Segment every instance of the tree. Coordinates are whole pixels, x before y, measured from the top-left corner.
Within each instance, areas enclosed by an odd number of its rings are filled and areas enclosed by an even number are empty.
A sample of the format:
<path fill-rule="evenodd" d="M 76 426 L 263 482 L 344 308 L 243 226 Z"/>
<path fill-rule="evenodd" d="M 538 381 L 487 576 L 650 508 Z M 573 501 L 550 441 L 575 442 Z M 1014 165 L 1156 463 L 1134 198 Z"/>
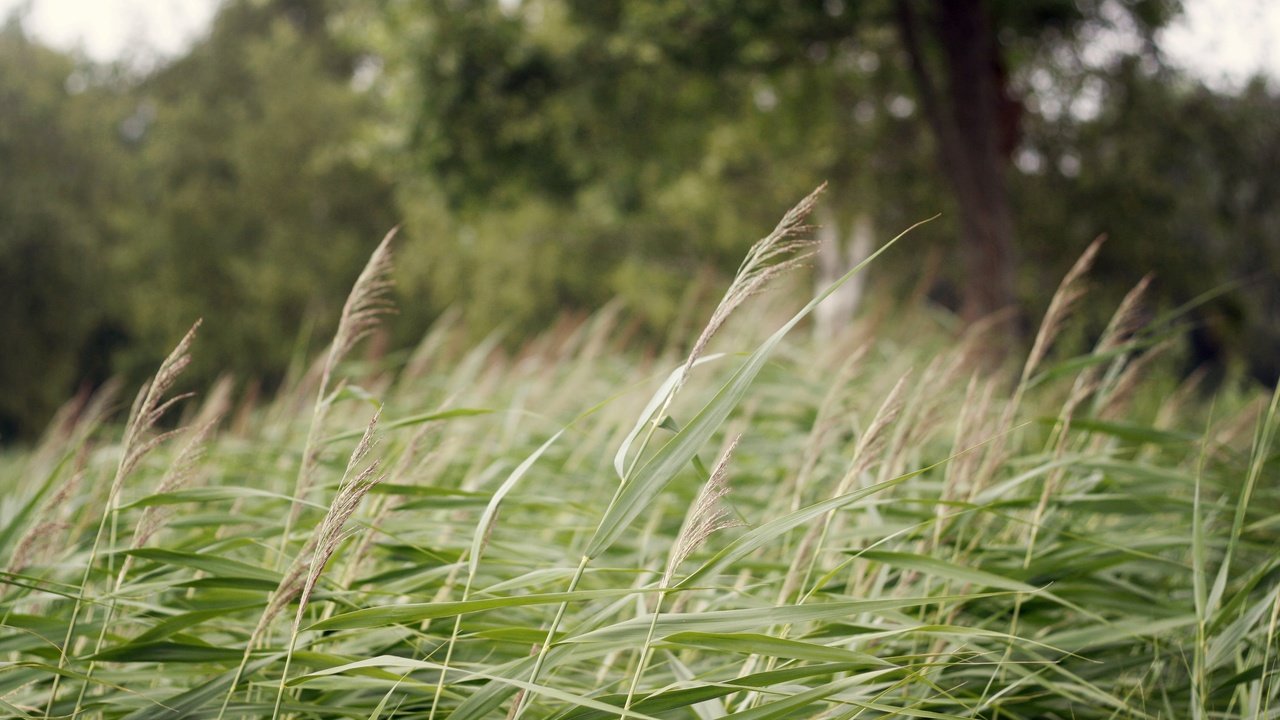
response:
<path fill-rule="evenodd" d="M 1006 181 L 1012 155 L 1021 140 L 1019 127 L 1023 110 L 1012 87 L 1011 59 L 1016 60 L 1016 47 L 1032 43 L 1039 47 L 1062 48 L 1093 34 L 1098 28 L 1117 24 L 1107 16 L 1119 12 L 1149 44 L 1154 30 L 1166 23 L 1179 8 L 1176 0 L 1136 0 L 1121 3 L 1048 1 L 1012 3 L 966 0 L 895 0 L 895 21 L 907 55 L 915 90 L 938 145 L 938 165 L 958 201 L 962 232 L 961 253 L 968 281 L 964 286 L 963 314 L 970 321 L 1018 304 L 1014 281 L 1015 267 L 1014 214 Z M 922 26 L 926 25 L 940 56 L 932 68 Z"/>
<path fill-rule="evenodd" d="M 28 436 L 39 430 L 54 409 L 73 393 L 85 374 L 106 378 L 90 359 L 95 341 L 108 341 L 114 314 L 112 286 L 101 277 L 107 248 L 114 236 L 101 221 L 119 201 L 124 179 L 114 152 L 111 118 L 120 108 L 120 100 L 108 86 L 89 87 L 84 69 L 69 57 L 35 43 L 26 36 L 18 19 L 12 18 L 0 27 L 0 167 L 0 299 L 0 335 L 5 343 L 0 362 L 0 442 Z"/>
<path fill-rule="evenodd" d="M 939 165 L 958 201 L 962 231 L 961 253 L 968 281 L 964 286 L 963 316 L 971 321 L 1017 305 L 1014 287 L 1014 229 L 1013 212 L 1004 176 L 1012 151 L 1017 142 L 1018 103 L 1012 99 L 1008 84 L 1008 73 L 998 48 L 992 21 L 982 0 L 944 0 L 936 3 L 933 33 L 945 59 L 946 93 L 939 89 L 927 61 L 916 12 L 909 0 L 896 0 L 897 20 L 920 102 L 937 142 Z"/>
<path fill-rule="evenodd" d="M 138 382 L 198 316 L 207 319 L 189 381 L 206 384 L 222 371 L 269 382 L 283 375 L 300 338 L 314 320 L 317 340 L 337 317 L 342 300 L 373 245 L 396 221 L 388 179 L 355 154 L 355 141 L 375 103 L 352 82 L 360 58 L 333 37 L 324 0 L 240 0 L 224 4 L 210 33 L 182 57 L 147 74 L 78 62 L 28 40 L 15 20 L 0 30 L 0 238 L 0 334 L 11 344 L 0 356 L 0 437 L 30 436 L 81 381 L 98 383 L 118 373 Z"/>
<path fill-rule="evenodd" d="M 913 134 L 900 120 L 878 111 L 859 123 L 895 126 L 879 137 L 837 131 L 834 123 L 805 123 L 804 115 L 851 117 L 862 85 L 873 82 L 872 73 L 848 60 L 867 50 L 834 44 L 846 33 L 809 22 L 830 53 L 821 61 L 781 62 L 769 58 L 777 50 L 806 59 L 806 45 L 788 40 L 789 28 L 779 27 L 749 66 L 737 60 L 738 46 L 709 36 L 723 6 L 684 22 L 685 3 L 646 4 L 535 2 L 524 3 L 420 4 L 370 4 L 347 18 L 385 67 L 376 87 L 388 102 L 381 158 L 398 172 L 411 261 L 420 260 L 423 277 L 409 283 L 443 303 L 458 301 L 467 309 L 471 327 L 487 328 L 504 321 L 522 327 L 538 327 L 567 307 L 589 308 L 618 296 L 648 328 L 658 333 L 677 317 L 679 299 L 691 283 L 690 266 L 731 269 L 756 234 L 822 179 L 831 180 L 842 195 L 876 186 L 857 160 L 877 140 L 912 157 Z M 743 37 L 768 29 L 770 3 L 751 3 L 760 12 L 735 14 Z M 927 176 L 894 162 L 877 168 L 876 173 Z M 838 73 L 814 72 L 839 61 Z M 834 94 L 837 78 L 849 81 Z"/>
<path fill-rule="evenodd" d="M 1088 42 L 1103 30 L 1138 39 L 1138 52 L 1154 53 L 1153 33 L 1179 9 L 1173 0 L 1106 1 L 886 0 L 865 3 L 684 0 L 539 0 L 458 4 L 442 1 L 369 12 L 384 22 L 371 43 L 394 70 L 384 75 L 408 101 L 396 108 L 397 123 L 417 129 L 403 140 L 408 156 L 455 209 L 516 202 L 532 194 L 569 207 L 591 196 L 631 223 L 650 214 L 656 199 L 674 192 L 716 195 L 759 199 L 762 184 L 786 185 L 786 194 L 796 194 L 795 177 L 834 177 L 837 186 L 901 202 L 917 181 L 902 178 L 903 169 L 917 169 L 918 149 L 903 141 L 898 124 L 863 123 L 862 103 L 902 120 L 919 108 L 930 132 L 932 153 L 956 207 L 962 276 L 957 277 L 962 315 L 972 320 L 1020 303 L 1015 279 L 1017 214 L 1007 183 L 1024 111 L 1017 92 L 1035 67 L 1072 65 Z M 704 174 L 725 150 L 769 158 L 754 178 Z M 790 155 L 769 153 L 769 145 L 788 148 Z"/>
<path fill-rule="evenodd" d="M 1273 169 L 1280 163 L 1280 127 L 1273 121 L 1280 111 L 1280 95 L 1259 77 L 1238 93 L 1222 93 L 1139 60 L 1129 60 L 1077 80 L 1091 98 L 1087 114 L 1031 115 L 1024 148 L 1037 158 L 1037 170 L 1023 174 L 1015 189 L 1018 203 L 1035 209 L 1022 215 L 1019 229 L 1026 237 L 1066 236 L 1089 237 L 1106 231 L 1111 237 L 1094 273 L 1101 282 L 1093 292 L 1095 308 L 1083 307 L 1099 328 L 1105 321 L 1103 308 L 1114 307 L 1122 294 L 1146 273 L 1155 273 L 1152 289 L 1156 302 L 1172 308 L 1238 283 L 1233 291 L 1195 308 L 1183 321 L 1189 323 L 1188 370 L 1204 362 L 1240 366 L 1262 382 L 1274 384 L 1280 375 L 1280 329 L 1274 321 L 1280 308 L 1280 180 Z M 1026 261 L 1046 286 L 1064 271 L 1069 259 L 1051 244 L 1028 245 Z"/>
<path fill-rule="evenodd" d="M 204 316 L 200 352 L 195 354 L 192 377 L 207 381 L 222 370 L 269 381 L 283 374 L 299 336 L 314 321 L 317 339 L 337 317 L 344 295 L 371 249 L 395 221 L 386 177 L 350 152 L 365 114 L 371 112 L 370 99 L 351 87 L 356 57 L 328 34 L 326 3 L 319 0 L 242 1 L 224 4 L 209 35 L 180 58 L 142 79 L 133 91 L 138 127 L 129 140 L 139 190 L 126 221 L 134 240 L 117 254 L 121 275 L 147 279 L 130 293 L 131 315 L 139 341 L 116 360 L 125 369 L 149 367 L 181 328 Z"/>

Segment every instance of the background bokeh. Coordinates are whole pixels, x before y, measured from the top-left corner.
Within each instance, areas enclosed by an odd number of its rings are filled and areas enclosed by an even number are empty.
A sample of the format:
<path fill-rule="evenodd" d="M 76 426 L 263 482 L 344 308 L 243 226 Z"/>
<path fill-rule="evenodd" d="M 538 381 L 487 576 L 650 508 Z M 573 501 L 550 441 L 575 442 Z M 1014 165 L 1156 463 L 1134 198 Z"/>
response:
<path fill-rule="evenodd" d="M 294 358 L 309 357 L 330 334 L 347 288 L 386 229 L 402 223 L 397 276 L 399 316 L 381 351 L 407 347 L 451 307 L 475 338 L 500 330 L 504 342 L 517 343 L 567 313 L 589 311 L 615 299 L 637 343 L 661 343 L 688 304 L 714 303 L 716 286 L 784 210 L 822 181 L 831 183 L 820 218 L 844 242 L 858 225 L 880 242 L 920 219 L 943 213 L 873 267 L 867 300 L 889 307 L 921 292 L 938 310 L 939 323 L 960 326 L 1011 300 L 1026 318 L 1041 312 L 1063 271 L 1096 234 L 1110 235 L 1081 311 L 1100 329 L 1119 297 L 1148 272 L 1160 311 L 1191 304 L 1181 356 L 1187 370 L 1208 363 L 1223 380 L 1274 383 L 1280 368 L 1280 93 L 1265 76 L 1223 84 L 1169 62 L 1164 40 L 1183 8 L 1172 0 L 1118 0 L 786 2 L 745 0 L 532 0 L 407 2 L 299 0 L 227 0 L 193 42 L 149 62 L 111 61 L 48 46 L 25 27 L 32 9 L 18 9 L 0 28 L 0 403 L 0 442 L 30 438 L 68 396 L 118 375 L 137 383 L 197 317 L 206 318 L 189 381 L 202 386 L 223 372 L 271 387 Z M 1006 217 L 1010 253 L 1005 277 L 973 259 L 985 217 Z M 957 34 L 947 7 L 967 8 L 983 21 L 984 43 Z"/>

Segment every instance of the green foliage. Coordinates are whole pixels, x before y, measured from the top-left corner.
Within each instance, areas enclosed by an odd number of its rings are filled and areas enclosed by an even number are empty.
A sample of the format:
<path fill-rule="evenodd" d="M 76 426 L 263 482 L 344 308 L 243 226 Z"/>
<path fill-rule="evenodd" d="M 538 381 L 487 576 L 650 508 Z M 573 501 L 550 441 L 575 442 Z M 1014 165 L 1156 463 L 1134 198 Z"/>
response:
<path fill-rule="evenodd" d="M 116 237 L 105 222 L 125 198 L 120 191 L 121 169 L 110 142 L 112 129 L 98 119 L 116 113 L 121 103 L 108 86 L 70 92 L 73 83 L 85 83 L 89 68 L 77 68 L 69 59 L 29 41 L 15 20 L 0 27 L 0 136 L 0 274 L 0 334 L 7 346 L 0 356 L 0 374 L 5 392 L 0 393 L 0 439 L 33 432 L 82 381 L 102 383 L 109 376 L 95 356 L 110 349 L 114 333 L 109 315 L 111 284 L 102 282 L 101 272 L 110 242 Z"/>
<path fill-rule="evenodd" d="M 443 5 L 370 12 L 374 48 L 396 72 L 385 73 L 393 103 L 388 121 L 394 138 L 386 157 L 406 164 L 401 172 L 416 180 L 402 198 L 411 254 L 428 257 L 407 282 L 460 303 L 476 327 L 488 329 L 496 319 L 543 323 L 568 307 L 590 309 L 615 296 L 651 332 L 662 330 L 676 315 L 693 277 L 706 267 L 731 268 L 754 228 L 764 225 L 800 190 L 825 177 L 846 185 L 853 156 L 866 150 L 864 138 L 811 126 L 801 117 L 833 102 L 823 94 L 832 84 L 806 68 L 779 68 L 777 90 L 771 76 L 733 71 L 723 76 L 669 58 L 644 29 L 661 19 L 641 12 L 623 29 L 597 27 L 608 22 L 589 5 L 565 7 L 550 2 L 535 23 L 527 13 L 504 14 L 494 6 L 466 13 Z M 755 93 L 781 98 L 777 114 L 760 113 Z M 505 48 L 500 54 L 482 54 L 490 44 Z M 473 282 L 460 286 L 458 265 Z M 848 67 L 840 76 L 862 72 Z M 847 104 L 848 92 L 834 101 Z"/>
<path fill-rule="evenodd" d="M 379 155 L 407 179 L 400 193 L 412 253 L 425 258 L 405 274 L 416 291 L 431 293 L 437 307 L 457 301 L 479 334 L 507 319 L 516 328 L 542 324 L 566 307 L 591 308 L 614 296 L 650 331 L 662 333 L 697 268 L 730 269 L 752 232 L 794 196 L 822 179 L 832 182 L 832 217 L 844 228 L 854 216 L 869 215 L 878 227 L 901 227 L 941 209 L 945 216 L 916 242 L 953 258 L 957 211 L 933 165 L 937 142 L 921 119 L 923 109 L 906 69 L 891 3 L 589 2 L 542 0 L 535 2 L 359 4 L 341 16 L 346 34 L 382 59 L 386 106 Z M 1241 208 L 1236 189 L 1214 201 L 1215 188 L 1268 186 L 1266 166 L 1279 145 L 1257 105 L 1274 104 L 1274 93 L 1256 84 L 1251 101 L 1212 93 L 1170 72 L 1138 73 L 1154 61 L 1151 37 L 1179 11 L 1179 3 L 1156 0 L 1115 6 L 1131 22 L 1138 51 L 1099 63 L 1088 59 L 1092 37 L 1117 21 L 1103 4 L 1041 0 L 989 5 L 1018 112 L 1009 131 L 1019 153 L 1041 153 L 1040 168 L 1011 174 L 1021 258 L 1018 295 L 1032 309 L 1044 307 L 1055 279 L 1094 234 L 1111 233 L 1102 266 L 1109 289 L 1090 311 L 1099 317 L 1146 271 L 1160 274 L 1153 291 L 1169 307 L 1248 272 L 1218 256 L 1246 257 L 1275 242 L 1253 229 L 1266 224 L 1266 200 Z M 1253 328 L 1266 325 L 1275 282 L 1261 281 L 1268 289 L 1224 313 Z M 957 262 L 945 261 L 927 283 L 945 305 L 970 282 Z M 928 271 L 920 252 L 879 265 L 879 273 L 912 282 Z M 1204 113 L 1172 109 L 1200 95 L 1230 132 L 1208 131 Z M 1187 239 L 1190 229 L 1209 222 L 1217 227 L 1213 243 Z M 1267 350 L 1253 351 L 1255 373 L 1268 379 Z M 1248 344 L 1219 337 L 1219 356 Z M 923 19 L 934 4 L 916 1 Z M 1135 103 L 1134 94 L 1164 101 Z"/>
<path fill-rule="evenodd" d="M 0 147 L 6 167 L 0 201 L 0 329 L 11 342 L 0 360 L 0 441 L 31 437 L 74 389 L 121 374 L 136 384 L 195 317 L 206 318 L 203 342 L 213 351 L 194 360 L 193 387 L 227 370 L 246 383 L 275 384 L 327 334 L 360 259 L 391 226 L 404 223 L 398 275 L 401 318 L 387 348 L 406 349 L 448 308 L 458 312 L 473 341 L 498 330 L 510 350 L 564 316 L 613 305 L 645 341 L 684 343 L 686 325 L 715 295 L 705 289 L 733 269 L 750 239 L 795 197 L 824 179 L 830 182 L 829 217 L 842 230 L 864 217 L 880 228 L 899 228 L 940 211 L 944 216 L 914 239 L 915 250 L 876 264 L 877 294 L 899 297 L 914 286 L 952 310 L 968 279 L 954 261 L 957 209 L 934 165 L 937 147 L 906 69 L 891 2 L 589 2 L 574 0 L 331 3 L 326 0 L 236 0 L 221 7 L 210 33 L 179 58 L 146 72 L 80 63 L 33 43 L 13 21 L 0 37 Z M 1022 151 L 1038 153 L 1041 167 L 1011 176 L 1021 256 L 1020 298 L 1036 309 L 1082 244 L 1100 231 L 1112 235 L 1099 265 L 1105 288 L 1080 310 L 1091 318 L 1078 332 L 1097 335 L 1114 301 L 1146 271 L 1158 273 L 1152 292 L 1168 308 L 1236 279 L 1245 286 L 1198 311 L 1189 365 L 1211 358 L 1247 365 L 1264 381 L 1276 377 L 1277 246 L 1275 228 L 1276 92 L 1260 81 L 1237 95 L 1213 92 L 1153 65 L 1152 47 L 1101 65 L 1084 62 L 1090 37 L 1108 21 L 1104 2 L 990 2 L 1011 84 L 1022 102 Z M 1121 4 L 1142 38 L 1168 22 L 1178 3 L 1156 0 Z M 915 1 L 923 19 L 933 4 Z"/>
<path fill-rule="evenodd" d="M 783 336 L 799 317 L 784 304 L 755 306 L 716 340 L 729 355 L 695 367 L 687 385 L 663 381 L 681 357 L 639 358 L 615 347 L 618 327 L 608 314 L 537 340 L 512 358 L 487 347 L 466 353 L 462 330 L 434 329 L 411 361 L 376 372 L 342 366 L 337 374 L 368 380 L 328 408 L 316 473 L 330 506 L 307 504 L 290 533 L 289 492 L 311 428 L 316 378 L 306 378 L 224 428 L 201 451 L 202 436 L 230 402 L 215 391 L 190 428 L 152 442 L 147 430 L 123 442 L 95 410 L 51 431 L 39 450 L 0 462 L 0 703 L 16 718 L 100 713 L 111 717 L 487 717 L 510 712 L 530 718 L 883 716 L 1039 718 L 1260 717 L 1277 708 L 1275 619 L 1280 600 L 1276 435 L 1280 428 L 1280 394 L 1224 393 L 1208 404 L 1133 344 L 1061 359 L 1023 373 L 1050 378 L 1007 394 L 1007 380 L 973 364 L 981 334 L 957 342 L 928 313 L 909 307 L 888 327 L 855 322 L 837 340 L 837 348 L 866 352 L 856 367 L 826 344 Z M 717 527 L 688 547 L 710 456 L 740 434 L 722 467 L 730 491 L 720 502 L 746 527 Z M 385 414 L 372 452 L 384 481 L 350 507 L 346 474 L 370 445 L 350 449 L 373 413 Z M 121 458 L 155 450 L 103 500 Z M 308 598 L 289 591 L 298 572 L 319 580 Z M 350 534 L 330 520 L 345 511 Z M 921 369 L 903 384 L 904 365 Z"/>
<path fill-rule="evenodd" d="M 320 331 L 326 331 L 363 258 L 394 221 L 387 182 L 347 151 L 371 105 L 348 86 L 352 61 L 324 34 L 324 3 L 233 3 L 221 11 L 211 35 L 186 56 L 149 77 L 134 91 L 140 112 L 146 111 L 149 124 L 134 145 L 139 202 L 128 221 L 133 239 L 121 260 L 126 277 L 149 277 L 131 296 L 130 316 L 139 340 L 123 367 L 137 373 L 197 316 L 207 317 L 205 339 L 212 347 L 236 349 L 221 367 L 243 377 L 281 374 L 302 328 L 322 317 Z M 208 379 L 220 368 L 197 364 L 198 375 Z"/>
<path fill-rule="evenodd" d="M 1085 236 L 1106 232 L 1113 238 L 1099 268 L 1103 282 L 1100 294 L 1113 302 L 1144 273 L 1155 273 L 1157 293 L 1171 302 L 1184 303 L 1228 280 L 1241 280 L 1243 287 L 1197 312 L 1197 342 L 1206 355 L 1230 353 L 1231 347 L 1259 378 L 1272 383 L 1280 374 L 1280 331 L 1271 319 L 1280 305 L 1280 237 L 1274 230 L 1280 226 L 1280 185 L 1270 170 L 1280 158 L 1280 132 L 1270 119 L 1280 110 L 1280 97 L 1259 79 L 1236 96 L 1218 94 L 1178 78 L 1150 75 L 1137 63 L 1123 63 L 1115 72 L 1094 77 L 1090 84 L 1107 98 L 1095 118 L 1082 122 L 1065 119 L 1035 129 L 1031 145 L 1043 154 L 1048 172 L 1026 176 L 1020 193 L 1035 210 L 1024 217 L 1028 233 Z M 1029 246 L 1029 266 L 1039 268 L 1044 281 L 1060 263 L 1048 246 Z M 1056 170 L 1065 160 L 1073 170 L 1068 176 Z"/>
<path fill-rule="evenodd" d="M 0 36 L 4 115 L 0 137 L 7 171 L 0 199 L 0 285 L 4 292 L 2 331 L 13 344 L 0 363 L 6 391 L 0 401 L 0 435 L 32 434 L 81 381 L 97 384 L 118 373 L 136 381 L 198 316 L 207 318 L 205 341 L 222 352 L 218 363 L 197 358 L 196 377 L 205 384 L 226 370 L 250 380 L 278 381 L 312 324 L 325 333 L 362 258 L 395 220 L 389 181 L 353 154 L 354 141 L 375 107 L 370 96 L 350 86 L 356 57 L 328 35 L 324 2 L 229 3 L 219 14 L 213 31 L 185 56 L 141 78 L 122 70 L 78 65 L 28 40 L 15 20 Z"/>

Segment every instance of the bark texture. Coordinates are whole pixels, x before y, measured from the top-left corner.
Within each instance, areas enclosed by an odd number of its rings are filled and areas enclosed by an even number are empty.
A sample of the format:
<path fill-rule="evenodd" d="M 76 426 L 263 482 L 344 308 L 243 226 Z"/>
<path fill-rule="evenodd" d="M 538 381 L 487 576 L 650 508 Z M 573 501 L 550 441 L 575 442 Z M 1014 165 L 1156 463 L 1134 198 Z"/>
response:
<path fill-rule="evenodd" d="M 938 163 L 958 201 L 961 230 L 961 254 L 965 275 L 962 286 L 962 316 L 969 322 L 1016 307 L 1013 215 L 1005 175 L 1017 137 L 1018 103 L 1009 97 L 1006 77 L 984 0 L 931 0 L 927 14 L 919 14 L 911 0 L 896 0 L 898 30 L 910 60 L 911 71 L 923 112 L 937 139 Z M 938 73 L 932 68 L 921 33 L 927 30 L 938 48 Z M 945 84 L 940 88 L 936 76 L 941 76 Z"/>

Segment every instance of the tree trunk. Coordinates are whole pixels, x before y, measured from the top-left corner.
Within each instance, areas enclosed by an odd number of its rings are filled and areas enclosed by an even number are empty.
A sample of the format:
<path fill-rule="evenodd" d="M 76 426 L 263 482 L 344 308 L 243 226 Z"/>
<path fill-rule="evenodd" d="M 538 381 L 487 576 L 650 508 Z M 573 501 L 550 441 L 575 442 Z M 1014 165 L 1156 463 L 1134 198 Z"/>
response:
<path fill-rule="evenodd" d="M 871 217 L 866 211 L 859 211 L 848 234 L 843 232 L 839 220 L 828 205 L 820 205 L 818 211 L 818 224 L 815 238 L 818 244 L 815 256 L 816 272 L 815 293 L 821 292 L 870 255 L 873 249 L 874 229 Z M 824 343 L 832 342 L 853 321 L 864 293 L 868 273 L 864 270 L 848 280 L 814 309 L 814 339 Z"/>
<path fill-rule="evenodd" d="M 897 0 L 898 27 L 908 53 L 921 107 L 937 139 L 939 165 L 951 186 L 959 205 L 962 261 L 965 274 L 962 284 L 962 316 L 969 322 L 1016 307 L 1013 215 L 1004 175 L 1017 134 L 1008 131 L 1016 125 L 1017 106 L 1006 96 L 1006 81 L 984 0 L 935 0 L 936 13 L 932 18 L 934 35 L 945 59 L 946 98 L 940 97 L 919 38 L 918 24 L 910 0 Z"/>

